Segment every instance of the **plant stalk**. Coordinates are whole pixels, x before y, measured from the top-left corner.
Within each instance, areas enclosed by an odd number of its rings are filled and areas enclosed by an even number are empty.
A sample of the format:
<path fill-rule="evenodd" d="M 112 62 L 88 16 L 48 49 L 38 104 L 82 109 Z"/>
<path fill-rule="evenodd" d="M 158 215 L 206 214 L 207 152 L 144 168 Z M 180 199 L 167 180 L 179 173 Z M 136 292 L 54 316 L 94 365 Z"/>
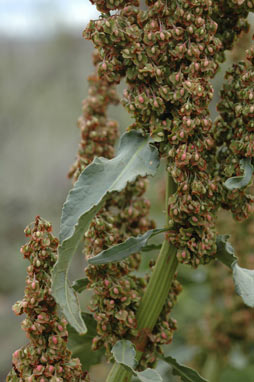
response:
<path fill-rule="evenodd" d="M 142 355 L 145 350 L 147 339 L 146 333 L 152 331 L 156 323 L 168 296 L 176 270 L 178 263 L 176 256 L 176 248 L 169 244 L 168 240 L 165 239 L 160 252 L 147 287 L 139 307 L 137 314 L 137 327 L 141 333 L 133 342 L 135 343 L 137 351 L 137 360 L 139 361 Z M 105 382 L 129 382 L 133 372 L 126 370 L 125 367 L 120 364 L 115 363 L 112 368 Z M 166 212 L 166 223 L 165 227 L 168 227 L 168 197 L 175 192 L 175 185 L 171 177 L 168 174 L 167 179 L 165 202 Z"/>
<path fill-rule="evenodd" d="M 209 354 L 207 358 L 202 371 L 203 376 L 210 382 L 215 382 L 219 381 L 223 367 L 223 360 L 216 354 Z"/>

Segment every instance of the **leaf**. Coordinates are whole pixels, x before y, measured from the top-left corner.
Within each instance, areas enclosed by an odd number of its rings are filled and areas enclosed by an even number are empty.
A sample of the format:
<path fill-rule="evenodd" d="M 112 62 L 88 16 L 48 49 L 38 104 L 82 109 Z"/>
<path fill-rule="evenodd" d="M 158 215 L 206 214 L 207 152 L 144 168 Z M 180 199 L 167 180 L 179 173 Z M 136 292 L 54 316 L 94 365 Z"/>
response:
<path fill-rule="evenodd" d="M 181 378 L 182 382 L 208 382 L 207 380 L 200 376 L 198 372 L 193 369 L 179 363 L 178 363 L 173 357 L 169 356 L 162 359 L 172 366 L 173 370 L 173 375 L 182 377 Z"/>
<path fill-rule="evenodd" d="M 240 161 L 240 166 L 243 171 L 244 171 L 243 175 L 229 178 L 224 183 L 224 185 L 228 190 L 239 189 L 246 187 L 250 182 L 252 177 L 253 171 L 253 167 L 251 163 L 251 159 L 250 158 L 246 158 L 241 160 Z"/>
<path fill-rule="evenodd" d="M 148 231 L 144 234 L 136 237 L 132 237 L 128 238 L 125 242 L 121 243 L 103 251 L 94 257 L 89 259 L 88 262 L 95 265 L 121 261 L 131 255 L 139 252 L 146 247 L 148 240 L 152 237 L 160 233 L 165 231 L 165 229 L 154 229 Z"/>
<path fill-rule="evenodd" d="M 236 292 L 239 296 L 241 296 L 244 302 L 247 306 L 254 307 L 254 270 L 251 270 L 240 267 L 237 262 L 238 258 L 235 256 L 235 252 L 232 246 L 227 240 L 229 237 L 229 235 L 218 235 L 217 240 L 217 253 L 216 255 L 219 260 L 229 267 L 233 269 L 233 278 L 235 286 Z"/>
<path fill-rule="evenodd" d="M 69 194 L 63 208 L 60 229 L 60 244 L 58 255 L 58 259 L 53 269 L 52 278 L 52 293 L 56 301 L 62 309 L 64 314 L 71 325 L 81 334 L 86 332 L 86 327 L 81 317 L 79 304 L 76 293 L 73 288 L 70 287 L 67 276 L 72 258 L 77 249 L 85 231 L 87 230 L 93 217 L 98 213 L 109 194 L 115 191 L 119 192 L 124 189 L 128 182 L 132 182 L 139 176 L 154 175 L 159 164 L 159 158 L 158 151 L 155 147 L 150 145 L 150 140 L 144 137 L 138 132 L 132 131 L 123 135 L 120 142 L 120 147 L 117 156 L 110 160 L 103 158 L 95 158 L 93 162 L 82 172 L 78 180 Z"/>
<path fill-rule="evenodd" d="M 79 293 L 83 292 L 86 288 L 89 282 L 88 278 L 83 278 L 79 279 L 73 282 L 72 287 L 75 291 Z"/>
<path fill-rule="evenodd" d="M 75 290 L 70 286 L 67 278 L 67 274 L 68 266 L 64 260 L 63 264 L 59 263 L 58 269 L 55 268 L 57 273 L 52 275 L 54 284 L 52 284 L 52 293 L 55 298 L 56 302 L 59 304 L 62 309 L 65 316 L 68 321 L 76 330 L 80 334 L 85 334 L 87 331 L 86 325 L 81 316 L 81 311 L 79 301 L 76 294 Z"/>
<path fill-rule="evenodd" d="M 136 351 L 134 346 L 131 341 L 125 340 L 119 340 L 113 347 L 111 351 L 113 355 L 116 362 L 124 365 L 132 369 L 136 366 L 136 361 L 135 357 L 136 355 Z"/>
<path fill-rule="evenodd" d="M 145 382 L 162 382 L 162 379 L 158 372 L 155 370 L 148 368 L 141 372 L 135 371 L 134 368 L 135 367 L 137 362 L 135 358 L 136 356 L 136 352 L 135 347 L 132 342 L 131 342 L 127 340 L 120 340 L 113 346 L 112 351 L 111 351 L 114 357 L 115 361 L 124 365 L 131 369 L 133 373 L 137 376 L 140 381 Z"/>
<path fill-rule="evenodd" d="M 157 371 L 150 368 L 148 368 L 141 372 L 135 372 L 136 375 L 140 381 L 145 382 L 161 382 L 163 381 L 161 376 L 160 375 Z"/>
<path fill-rule="evenodd" d="M 138 372 L 134 370 L 134 366 L 135 367 L 137 362 L 135 358 L 136 356 L 136 352 L 135 347 L 132 342 L 131 342 L 127 340 L 120 340 L 113 346 L 112 351 L 111 351 L 114 357 L 115 361 L 124 365 L 131 369 L 133 373 L 137 376 L 140 381 L 145 382 L 162 382 L 162 379 L 158 372 L 155 370 L 148 368 L 141 372 Z"/>
<path fill-rule="evenodd" d="M 232 267 L 233 269 L 233 277 L 237 294 L 239 294 L 242 298 L 245 304 L 250 307 L 254 307 L 254 270 L 250 270 L 245 268 L 242 268 L 235 262 Z"/>
<path fill-rule="evenodd" d="M 82 313 L 82 318 L 86 323 L 88 331 L 85 335 L 81 335 L 77 333 L 75 329 L 70 325 L 67 326 L 69 335 L 68 338 L 68 347 L 72 352 L 73 357 L 78 357 L 80 360 L 84 371 L 85 370 L 89 370 L 90 366 L 100 363 L 101 359 L 104 354 L 104 350 L 102 349 L 94 351 L 91 350 L 92 340 L 97 334 L 96 328 L 97 324 L 92 315 L 86 313 Z"/>
<path fill-rule="evenodd" d="M 81 226 L 87 228 L 91 220 L 96 213 L 94 209 L 99 210 L 108 193 L 115 191 L 119 192 L 124 189 L 128 182 L 134 181 L 138 176 L 155 175 L 159 162 L 158 150 L 153 146 L 150 145 L 150 140 L 144 137 L 138 132 L 132 131 L 123 135 L 120 142 L 120 147 L 116 157 L 110 160 L 101 157 L 94 160 L 81 174 L 78 180 L 69 194 L 63 208 L 60 231 L 60 241 L 61 243 L 73 237 L 77 230 Z"/>
<path fill-rule="evenodd" d="M 233 247 L 230 242 L 226 241 L 228 240 L 230 236 L 228 235 L 218 235 L 216 239 L 216 243 L 217 247 L 216 257 L 223 263 L 227 266 L 231 268 L 232 264 L 239 259 L 237 257 L 235 254 L 235 251 Z"/>

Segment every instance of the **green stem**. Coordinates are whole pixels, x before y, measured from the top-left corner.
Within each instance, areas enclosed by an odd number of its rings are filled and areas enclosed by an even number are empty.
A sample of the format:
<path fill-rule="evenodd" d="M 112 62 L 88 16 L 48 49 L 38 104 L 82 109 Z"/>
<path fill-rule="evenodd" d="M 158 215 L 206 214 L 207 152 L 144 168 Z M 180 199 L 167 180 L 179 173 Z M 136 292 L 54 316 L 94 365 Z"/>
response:
<path fill-rule="evenodd" d="M 133 375 L 131 370 L 127 370 L 123 365 L 116 363 L 115 362 L 109 373 L 107 377 L 106 382 L 129 382 L 131 379 L 132 375 Z"/>
<path fill-rule="evenodd" d="M 165 238 L 160 252 L 147 287 L 139 307 L 137 314 L 137 326 L 141 333 L 147 331 L 152 331 L 157 321 L 168 296 L 177 267 L 178 263 L 176 256 L 176 250 Z M 105 382 L 129 382 L 132 375 L 131 371 L 127 371 L 122 365 L 115 363 L 110 372 Z M 170 175 L 167 179 L 166 195 L 165 199 L 166 213 L 166 228 L 168 225 L 168 198 L 175 190 L 175 185 Z M 137 359 L 139 361 L 145 348 L 146 338 L 144 344 L 142 344 L 142 335 L 137 339 L 141 342 L 136 344 L 137 350 Z"/>
<path fill-rule="evenodd" d="M 223 360 L 216 354 L 209 354 L 207 358 L 204 366 L 202 372 L 203 376 L 210 382 L 218 382 L 220 379 L 221 374 L 223 367 Z"/>
<path fill-rule="evenodd" d="M 161 250 L 154 269 L 148 285 L 144 295 L 141 301 L 137 314 L 138 329 L 153 329 L 164 305 L 170 290 L 173 279 L 178 263 L 176 257 L 176 249 L 169 244 L 167 240 L 164 240 Z"/>

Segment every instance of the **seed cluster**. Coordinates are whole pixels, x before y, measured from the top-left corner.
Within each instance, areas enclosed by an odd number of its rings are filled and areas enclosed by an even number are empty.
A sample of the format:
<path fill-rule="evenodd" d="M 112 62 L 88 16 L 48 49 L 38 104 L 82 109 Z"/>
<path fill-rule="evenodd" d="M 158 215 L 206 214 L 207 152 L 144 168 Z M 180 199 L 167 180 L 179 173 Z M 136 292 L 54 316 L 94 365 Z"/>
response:
<path fill-rule="evenodd" d="M 108 13 L 113 10 L 117 10 L 122 8 L 126 6 L 127 3 L 130 4 L 137 6 L 139 4 L 139 0 L 90 0 L 92 4 L 95 4 L 98 10 L 105 13 Z"/>
<path fill-rule="evenodd" d="M 34 225 L 28 226 L 25 230 L 26 237 L 30 237 L 30 241 L 20 248 L 25 259 L 29 259 L 30 263 L 27 269 L 27 273 L 25 295 L 22 301 L 18 301 L 13 307 L 13 311 L 18 315 L 26 313 L 27 317 L 22 323 L 22 327 L 26 335 L 29 340 L 29 344 L 14 352 L 12 360 L 14 366 L 7 377 L 7 382 L 84 382 L 89 380 L 82 371 L 80 360 L 71 358 L 71 353 L 67 348 L 67 340 L 68 336 L 67 323 L 65 319 L 59 317 L 55 300 L 51 294 L 51 271 L 56 261 L 57 254 L 58 240 L 51 233 L 52 229 L 51 224 L 37 216 Z"/>
<path fill-rule="evenodd" d="M 240 165 L 240 160 L 246 158 L 254 158 L 254 93 L 253 89 L 254 79 L 254 48 L 250 48 L 247 52 L 247 62 L 242 61 L 234 65 L 226 74 L 226 81 L 221 92 L 221 100 L 218 106 L 219 116 L 215 123 L 214 136 L 216 140 L 217 144 L 221 146 L 218 153 L 220 168 L 221 184 L 228 178 L 241 175 L 243 171 Z M 247 218 L 253 211 L 254 198 L 246 193 L 246 187 L 242 189 L 235 189 L 231 191 L 226 190 L 225 187 L 221 187 L 221 191 L 223 207 L 231 210 L 233 215 L 236 220 L 241 221 Z"/>
<path fill-rule="evenodd" d="M 114 15 L 107 14 L 97 21 L 91 21 L 85 32 L 85 37 L 92 40 L 103 58 L 103 62 L 99 66 L 99 76 L 117 84 L 125 74 L 128 86 L 124 93 L 123 103 L 135 120 L 131 128 L 140 129 L 151 135 L 158 144 L 161 154 L 169 158 L 169 170 L 177 186 L 177 192 L 169 201 L 169 215 L 173 226 L 169 233 L 169 239 L 178 249 L 177 257 L 180 262 L 191 264 L 195 267 L 200 263 L 208 263 L 215 253 L 214 213 L 216 208 L 215 197 L 216 183 L 210 174 L 214 156 L 214 141 L 210 133 L 212 123 L 209 116 L 208 105 L 213 95 L 213 90 L 209 80 L 215 75 L 218 65 L 215 60 L 222 48 L 222 42 L 216 37 L 217 25 L 211 18 L 212 4 L 211 0 L 165 1 L 148 1 L 148 8 L 144 11 L 126 1 L 126 6 Z"/>
<path fill-rule="evenodd" d="M 103 156 L 110 159 L 114 156 L 114 146 L 118 136 L 118 125 L 116 121 L 108 120 L 107 115 L 107 109 L 110 104 L 118 105 L 119 100 L 116 91 L 115 86 L 98 77 L 97 69 L 95 72 L 88 78 L 89 88 L 89 95 L 83 102 L 83 114 L 78 121 L 78 126 L 81 131 L 81 140 L 76 161 L 69 172 L 69 177 L 74 179 L 75 182 L 86 166 L 92 162 L 95 156 Z M 100 63 L 101 59 L 98 51 L 94 51 L 93 60 L 95 67 Z"/>
<path fill-rule="evenodd" d="M 248 13 L 254 9 L 254 0 L 222 0 L 218 1 L 213 1 L 212 18 L 218 25 L 216 35 L 220 40 L 222 42 L 223 48 L 219 54 L 218 59 L 223 62 L 225 58 L 224 51 L 227 50 L 231 50 L 234 42 L 237 37 L 243 32 L 247 32 L 249 29 L 249 25 L 246 19 L 247 19 Z"/>

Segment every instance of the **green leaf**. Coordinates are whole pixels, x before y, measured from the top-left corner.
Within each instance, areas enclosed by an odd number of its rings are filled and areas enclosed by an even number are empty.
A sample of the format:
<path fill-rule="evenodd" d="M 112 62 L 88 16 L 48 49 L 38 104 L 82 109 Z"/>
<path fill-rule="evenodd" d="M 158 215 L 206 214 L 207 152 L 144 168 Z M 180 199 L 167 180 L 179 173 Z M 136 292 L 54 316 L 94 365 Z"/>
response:
<path fill-rule="evenodd" d="M 73 282 L 72 287 L 76 292 L 81 293 L 85 290 L 89 282 L 88 278 L 82 278 L 80 279 L 79 279 Z"/>
<path fill-rule="evenodd" d="M 147 231 L 145 234 L 136 237 L 132 237 L 128 238 L 125 242 L 121 243 L 103 251 L 94 257 L 89 259 L 88 262 L 95 265 L 121 261 L 133 254 L 140 252 L 142 248 L 146 247 L 148 240 L 152 237 L 160 233 L 165 231 L 165 229 L 155 229 Z"/>
<path fill-rule="evenodd" d="M 229 237 L 229 235 L 219 235 L 217 238 L 217 252 L 216 257 L 226 265 L 233 269 L 233 278 L 235 286 L 236 292 L 240 296 L 241 296 L 244 302 L 247 306 L 254 307 L 254 270 L 251 270 L 240 267 L 237 262 L 238 258 L 235 256 L 235 252 L 232 246 L 227 240 Z"/>
<path fill-rule="evenodd" d="M 92 219 L 103 203 L 110 192 L 118 191 L 122 191 L 128 183 L 134 181 L 138 176 L 155 175 L 159 162 L 158 150 L 153 146 L 150 145 L 150 140 L 144 137 L 138 132 L 132 131 L 123 135 L 120 142 L 120 147 L 116 157 L 110 160 L 101 157 L 94 160 L 81 174 L 78 180 L 69 194 L 63 208 L 60 231 L 60 243 L 70 240 L 79 228 L 82 227 L 82 232 L 87 229 Z"/>
<path fill-rule="evenodd" d="M 103 158 L 96 158 L 81 174 L 78 180 L 69 194 L 63 208 L 60 229 L 60 244 L 58 255 L 58 259 L 53 270 L 52 276 L 53 280 L 52 293 L 56 301 L 62 309 L 64 314 L 71 325 L 81 334 L 86 332 L 86 327 L 81 317 L 79 303 L 74 289 L 70 287 L 67 277 L 72 258 L 77 249 L 84 234 L 89 227 L 91 221 L 96 214 L 102 207 L 106 199 L 110 193 L 116 191 L 120 192 L 124 189 L 128 182 L 132 182 L 139 176 L 154 175 L 159 164 L 159 159 L 158 150 L 150 144 L 150 140 L 137 132 L 132 131 L 123 135 L 120 142 L 120 147 L 117 156 L 110 160 Z"/>
<path fill-rule="evenodd" d="M 254 307 L 254 270 L 250 270 L 248 269 L 242 268 L 235 262 L 232 267 L 233 269 L 233 277 L 235 285 L 236 291 L 242 298 L 245 304 L 250 307 Z"/>
<path fill-rule="evenodd" d="M 96 328 L 97 324 L 92 315 L 86 313 L 82 313 L 82 318 L 86 323 L 88 331 L 85 335 L 81 335 L 77 333 L 75 329 L 70 325 L 67 326 L 69 335 L 68 338 L 68 347 L 72 352 L 73 357 L 77 357 L 80 359 L 83 369 L 84 370 L 88 370 L 93 365 L 100 363 L 101 359 L 104 354 L 104 350 L 102 349 L 95 351 L 91 351 L 92 340 L 97 334 Z"/>
<path fill-rule="evenodd" d="M 148 368 L 141 372 L 135 372 L 136 375 L 141 382 L 161 382 L 163 381 L 161 376 L 160 375 L 157 371 L 150 368 Z"/>
<path fill-rule="evenodd" d="M 132 369 L 136 366 L 136 361 L 135 357 L 136 355 L 136 351 L 134 346 L 131 341 L 125 340 L 119 340 L 113 347 L 111 351 L 113 355 L 116 362 L 124 365 Z"/>
<path fill-rule="evenodd" d="M 252 177 L 253 171 L 253 167 L 251 163 L 251 159 L 250 158 L 246 158 L 241 160 L 240 161 L 240 166 L 241 168 L 244 172 L 242 176 L 231 177 L 224 182 L 224 185 L 228 190 L 239 189 L 246 187 L 250 182 Z"/>
<path fill-rule="evenodd" d="M 66 318 L 71 325 L 76 329 L 79 334 L 85 334 L 87 331 L 86 325 L 81 316 L 81 311 L 79 301 L 76 294 L 75 290 L 71 287 L 69 282 L 67 278 L 67 272 L 69 267 L 64 258 L 63 263 L 59 262 L 58 268 L 54 268 L 56 273 L 52 275 L 53 278 L 52 293 L 55 298 L 56 302 L 60 305 Z"/>
<path fill-rule="evenodd" d="M 223 263 L 227 266 L 231 268 L 232 264 L 236 262 L 235 261 L 239 260 L 235 254 L 235 251 L 233 247 L 230 242 L 226 241 L 228 240 L 230 236 L 228 235 L 218 235 L 216 239 L 216 243 L 217 247 L 216 257 Z"/>
<path fill-rule="evenodd" d="M 173 371 L 173 375 L 181 377 L 182 382 L 208 382 L 207 380 L 200 376 L 198 372 L 190 368 L 179 363 L 172 357 L 168 356 L 168 357 L 163 358 L 163 360 L 172 366 Z"/>

